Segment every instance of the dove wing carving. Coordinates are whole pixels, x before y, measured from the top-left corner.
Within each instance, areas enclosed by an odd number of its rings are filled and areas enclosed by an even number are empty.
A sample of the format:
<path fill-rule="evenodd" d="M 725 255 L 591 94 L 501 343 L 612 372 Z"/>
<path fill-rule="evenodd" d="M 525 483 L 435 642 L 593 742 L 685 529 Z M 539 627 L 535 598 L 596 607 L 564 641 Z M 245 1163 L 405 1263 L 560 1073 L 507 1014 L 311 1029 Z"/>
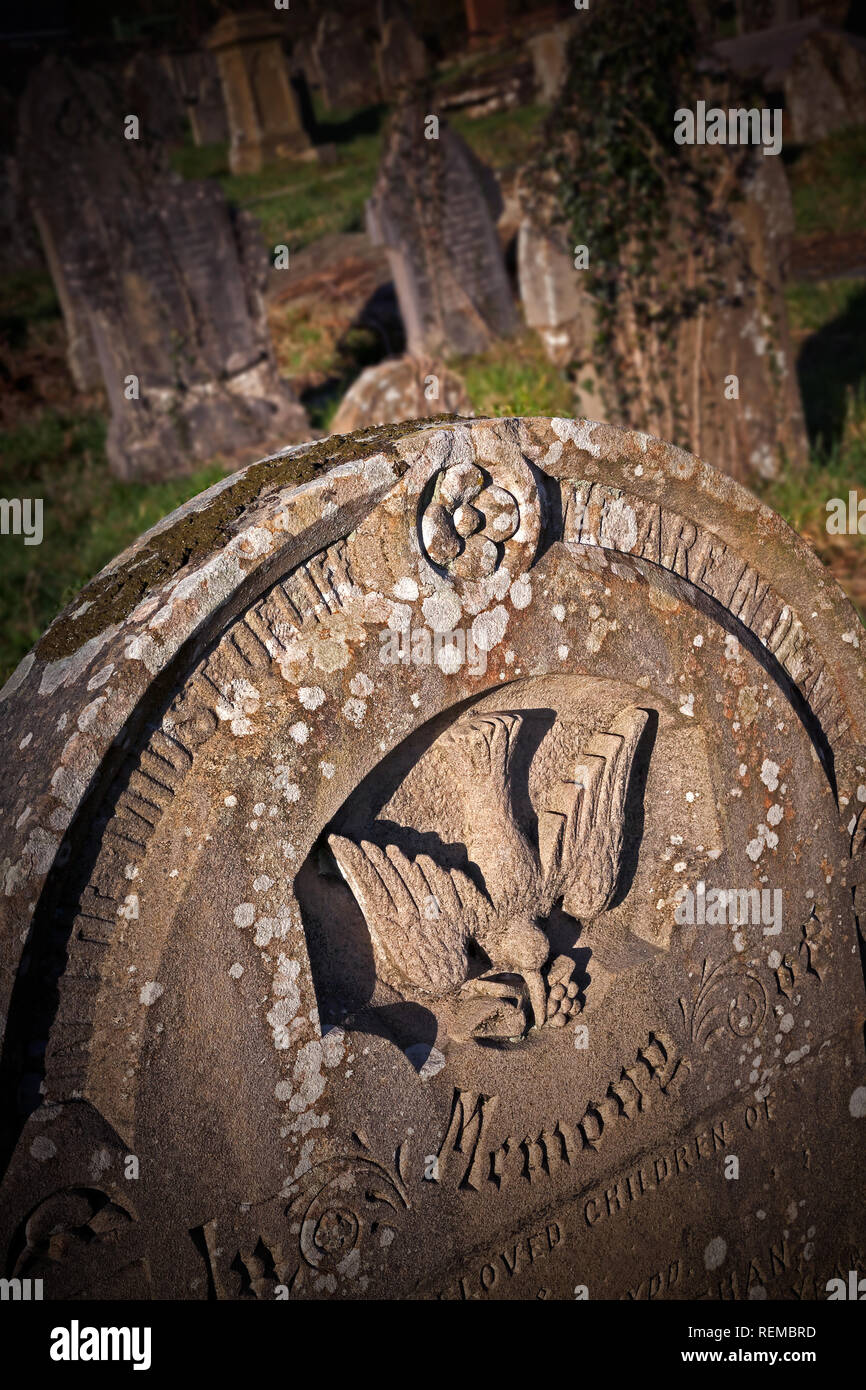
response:
<path fill-rule="evenodd" d="M 563 780 L 552 790 L 544 823 L 539 825 L 543 861 L 545 865 L 545 901 L 552 903 L 562 896 L 565 909 L 576 918 L 592 919 L 608 906 L 616 888 L 623 842 L 625 802 L 635 753 L 648 719 L 647 712 L 632 705 L 623 709 L 607 731 L 595 733 L 582 751 L 572 780 Z"/>
<path fill-rule="evenodd" d="M 385 966 L 384 977 L 395 974 L 423 992 L 439 998 L 457 989 L 466 981 L 468 970 L 467 942 L 491 918 L 492 906 L 465 873 L 458 869 L 444 869 L 424 853 L 411 860 L 394 844 L 384 849 L 364 839 L 359 845 L 345 837 L 331 834 L 328 841 L 338 865 L 364 914 L 376 954 Z"/>

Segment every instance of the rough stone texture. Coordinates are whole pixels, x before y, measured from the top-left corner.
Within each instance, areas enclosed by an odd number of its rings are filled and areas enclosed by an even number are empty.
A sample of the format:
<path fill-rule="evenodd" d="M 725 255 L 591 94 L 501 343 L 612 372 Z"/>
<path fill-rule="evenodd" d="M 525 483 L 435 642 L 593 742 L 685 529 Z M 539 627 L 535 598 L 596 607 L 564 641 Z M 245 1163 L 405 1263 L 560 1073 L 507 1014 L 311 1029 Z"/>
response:
<path fill-rule="evenodd" d="M 284 27 L 279 18 L 273 13 L 226 14 L 216 25 L 207 40 L 208 48 L 216 55 L 230 130 L 229 162 L 233 174 L 257 173 L 263 166 L 275 162 L 317 158 L 303 125 L 282 44 Z"/>
<path fill-rule="evenodd" d="M 213 53 L 202 48 L 169 54 L 167 58 L 177 87 L 188 112 L 194 142 L 198 147 L 229 141 L 229 126 L 217 61 Z"/>
<path fill-rule="evenodd" d="M 517 249 L 519 286 L 526 322 L 539 332 L 549 359 L 559 366 L 565 366 L 579 354 L 584 355 L 592 339 L 595 318 L 592 300 L 582 286 L 580 273 L 575 270 L 573 260 L 563 248 L 562 240 L 535 226 L 529 218 L 524 216 L 519 227 Z"/>
<path fill-rule="evenodd" d="M 826 26 L 814 15 L 782 27 L 764 30 L 717 43 L 714 51 L 735 72 L 746 77 L 759 78 L 768 92 L 782 92 L 785 115 L 785 139 L 793 143 L 807 144 L 823 139 L 834 131 L 866 122 L 866 39 Z"/>
<path fill-rule="evenodd" d="M 124 114 L 132 113 L 139 117 L 145 137 L 171 145 L 182 143 L 187 132 L 188 116 L 182 94 L 166 56 L 155 52 L 144 50 L 134 55 L 123 67 L 122 82 L 126 106 Z"/>
<path fill-rule="evenodd" d="M 567 49 L 575 28 L 575 21 L 571 19 L 531 37 L 528 41 L 528 47 L 531 55 L 536 84 L 536 99 L 543 104 L 551 105 L 558 97 L 567 73 Z"/>
<path fill-rule="evenodd" d="M 334 11 L 325 11 L 320 17 L 313 46 L 313 54 L 323 101 L 327 109 L 351 110 L 374 105 L 382 98 L 370 48 L 356 18 L 351 19 Z"/>
<path fill-rule="evenodd" d="M 406 99 L 393 115 L 373 193 L 367 205 L 367 226 L 373 240 L 386 246 L 405 327 L 409 351 L 415 355 L 468 354 L 483 351 L 495 338 L 512 333 L 518 323 L 495 223 L 502 206 L 496 181 L 455 132 L 442 122 L 437 139 L 425 139 L 425 118 L 429 108 L 423 100 Z"/>
<path fill-rule="evenodd" d="M 426 418 L 440 414 L 471 415 L 471 405 L 460 377 L 441 362 L 431 358 L 417 358 L 407 355 L 388 359 L 364 370 L 346 393 L 331 424 L 333 433 L 344 434 L 369 426 Z"/>
<path fill-rule="evenodd" d="M 158 145 L 123 139 L 123 104 L 103 73 L 77 71 L 64 62 L 49 60 L 34 73 L 22 103 L 21 148 L 27 152 L 30 197 L 65 316 L 73 375 L 83 389 L 104 381 L 111 412 L 107 446 L 111 468 L 122 477 L 161 477 L 188 470 L 197 460 L 240 448 L 270 447 L 308 435 L 307 416 L 276 371 L 266 325 L 263 294 L 268 272 L 267 256 L 251 218 L 233 213 L 216 183 L 187 183 L 167 171 Z M 138 397 L 131 396 L 130 376 L 138 379 Z"/>
<path fill-rule="evenodd" d="M 378 7 L 379 41 L 376 50 L 376 59 L 381 93 L 389 95 L 424 79 L 428 69 L 428 57 L 425 45 L 412 26 L 409 12 L 405 7 L 390 0 L 383 0 Z"/>
<path fill-rule="evenodd" d="M 659 432 L 666 431 L 737 479 L 776 476 L 782 464 L 796 472 L 806 464 L 808 444 L 782 283 L 793 240 L 793 212 L 787 179 L 779 160 L 756 159 L 740 182 L 741 198 L 731 199 L 725 236 L 719 236 L 716 281 L 695 313 L 653 330 L 638 330 L 627 305 L 616 312 L 614 351 L 631 365 L 634 396 L 628 400 L 610 348 L 598 350 L 599 321 L 594 299 L 585 288 L 588 273 L 574 266 L 573 252 L 563 228 L 542 225 L 532 192 L 522 191 L 524 216 L 518 241 L 519 284 L 526 321 L 539 331 L 550 359 L 559 365 L 574 364 L 580 408 L 620 422 L 638 415 Z M 703 273 L 693 265 L 683 265 L 679 248 L 659 247 L 657 281 L 663 285 Z M 737 377 L 737 398 L 725 396 L 730 376 Z"/>
<path fill-rule="evenodd" d="M 834 580 L 781 520 L 731 480 L 659 440 L 579 419 L 395 425 L 284 452 L 209 490 L 140 539 L 81 594 L 11 677 L 0 697 L 3 832 L 0 1002 L 5 1014 L 3 1117 L 8 1161 L 0 1203 L 4 1274 L 45 1278 L 44 1295 L 207 1298 L 335 1297 L 571 1298 L 578 1283 L 593 1297 L 822 1298 L 827 1279 L 865 1266 L 861 1181 L 866 1106 L 863 975 L 858 946 L 866 867 L 866 707 L 861 626 Z M 734 924 L 676 920 L 681 888 L 781 892 L 778 932 L 745 913 Z M 123 1179 L 126 1154 L 140 1158 L 139 1180 Z M 740 1159 L 739 1181 L 724 1177 L 729 1154 Z"/>

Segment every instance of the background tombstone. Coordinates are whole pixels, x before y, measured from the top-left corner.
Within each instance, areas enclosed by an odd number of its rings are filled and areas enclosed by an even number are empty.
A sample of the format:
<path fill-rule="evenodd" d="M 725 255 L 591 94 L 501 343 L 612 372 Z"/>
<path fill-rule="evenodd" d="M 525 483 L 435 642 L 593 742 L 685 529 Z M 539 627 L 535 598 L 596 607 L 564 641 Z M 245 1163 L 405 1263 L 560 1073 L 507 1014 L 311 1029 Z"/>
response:
<path fill-rule="evenodd" d="M 572 1298 L 578 1281 L 596 1298 L 816 1299 L 839 1270 L 863 1269 L 864 988 L 856 919 L 866 871 L 866 700 L 856 614 L 807 546 L 733 481 L 661 441 L 582 420 L 509 419 L 394 426 L 289 450 L 251 467 L 162 521 L 80 593 L 13 675 L 0 702 L 4 820 L 0 923 L 4 1146 L 0 1241 L 7 1276 L 52 1273 L 45 1294 L 85 1296 L 109 1276 L 134 1297 L 303 1298 Z M 139 1181 L 123 1183 L 123 1155 L 140 1157 Z M 720 891 L 736 893 L 732 920 L 717 915 Z"/>
<path fill-rule="evenodd" d="M 212 52 L 201 48 L 170 54 L 167 59 L 174 75 L 174 79 L 188 113 L 194 143 L 198 146 L 227 142 L 229 138 L 229 127 L 217 62 Z"/>
<path fill-rule="evenodd" d="M 520 294 L 527 323 L 539 332 L 550 360 L 560 366 L 566 366 L 578 356 L 585 356 L 594 336 L 594 307 L 581 282 L 581 278 L 560 240 L 537 227 L 525 215 L 519 226 L 517 251 Z"/>
<path fill-rule="evenodd" d="M 410 98 L 402 103 L 392 117 L 378 174 L 367 212 L 369 234 L 387 248 L 406 331 L 408 348 L 413 355 L 481 352 L 497 337 L 510 335 L 518 324 L 495 224 L 502 205 L 494 179 L 455 132 L 442 123 L 437 139 L 425 139 L 426 104 Z"/>
<path fill-rule="evenodd" d="M 624 111 L 605 70 L 596 107 L 587 104 L 597 80 L 588 56 L 594 46 L 573 38 L 567 83 L 539 138 L 539 157 L 527 163 L 519 184 L 525 219 L 519 240 L 519 276 L 526 320 L 540 329 L 549 355 L 562 366 L 570 361 L 581 387 L 579 406 L 622 424 L 639 418 L 652 433 L 672 438 L 736 477 L 776 477 L 783 466 L 796 472 L 805 466 L 809 450 L 782 283 L 793 237 L 793 211 L 786 176 L 779 157 L 766 157 L 757 145 L 704 146 L 674 143 L 667 107 L 653 105 L 651 84 L 642 92 L 640 109 Z M 663 100 L 688 107 L 693 79 L 694 36 L 681 27 L 671 40 L 670 60 L 683 86 Z M 644 10 L 642 33 L 631 33 L 617 54 L 626 74 L 641 66 L 641 52 L 655 39 L 666 42 L 662 22 Z M 595 45 L 605 52 L 612 34 L 620 32 L 622 15 L 613 7 L 590 17 Z M 728 109 L 736 100 L 720 74 L 703 73 L 701 91 L 706 100 Z M 639 125 L 647 127 L 640 140 L 629 140 Z"/>
<path fill-rule="evenodd" d="M 231 134 L 229 156 L 231 171 L 236 174 L 258 172 L 264 165 L 282 160 L 315 157 L 309 138 L 302 125 L 285 55 L 282 48 L 283 26 L 276 14 L 226 14 L 217 24 L 207 40 L 208 46 L 217 58 Z"/>
<path fill-rule="evenodd" d="M 327 9 L 320 17 L 313 45 L 313 53 L 322 99 L 327 110 L 352 110 L 374 105 L 382 99 L 369 45 L 360 24 L 359 16 L 346 16 Z"/>
<path fill-rule="evenodd" d="M 428 57 L 425 45 L 412 26 L 409 12 L 405 6 L 392 0 L 380 0 L 377 9 L 379 33 L 376 55 L 380 86 L 383 96 L 389 97 L 403 87 L 424 80 L 428 69 Z"/>
<path fill-rule="evenodd" d="M 95 357 L 108 395 L 111 415 L 107 447 L 112 470 L 124 477 L 160 477 L 187 470 L 193 461 L 307 432 L 306 416 L 286 384 L 278 378 L 267 333 L 263 297 L 269 262 L 252 221 L 231 211 L 217 184 L 190 184 L 167 172 L 159 148 L 146 140 L 124 140 L 124 105 L 104 74 L 80 71 L 51 59 L 34 72 L 22 103 L 21 140 L 27 155 L 31 199 L 70 332 L 71 365 L 82 385 L 92 384 Z"/>
<path fill-rule="evenodd" d="M 785 116 L 785 136 L 791 143 L 809 144 L 823 139 L 836 130 L 866 123 L 866 38 L 826 26 L 814 15 L 784 26 L 763 29 L 716 43 L 714 51 L 732 71 L 745 79 L 759 80 L 768 94 L 781 93 Z"/>
<path fill-rule="evenodd" d="M 124 65 L 122 82 L 128 113 L 136 114 L 141 122 L 142 132 L 146 138 L 172 145 L 183 143 L 188 126 L 188 112 L 166 56 L 142 49 Z"/>
<path fill-rule="evenodd" d="M 569 19 L 528 39 L 528 47 L 531 54 L 536 85 L 537 100 L 543 104 L 550 105 L 557 99 L 567 72 L 567 49 L 575 27 L 575 20 Z"/>

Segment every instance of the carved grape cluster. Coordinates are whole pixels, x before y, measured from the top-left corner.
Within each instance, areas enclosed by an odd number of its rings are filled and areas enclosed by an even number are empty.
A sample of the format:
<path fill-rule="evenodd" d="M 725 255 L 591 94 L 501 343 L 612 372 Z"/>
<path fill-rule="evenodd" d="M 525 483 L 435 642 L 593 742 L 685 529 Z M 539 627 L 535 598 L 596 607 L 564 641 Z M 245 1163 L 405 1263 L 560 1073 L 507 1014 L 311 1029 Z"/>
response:
<path fill-rule="evenodd" d="M 558 956 L 551 965 L 547 973 L 548 986 L 547 1025 L 561 1029 L 580 1012 L 579 989 L 573 978 L 574 965 L 570 958 L 563 956 Z"/>

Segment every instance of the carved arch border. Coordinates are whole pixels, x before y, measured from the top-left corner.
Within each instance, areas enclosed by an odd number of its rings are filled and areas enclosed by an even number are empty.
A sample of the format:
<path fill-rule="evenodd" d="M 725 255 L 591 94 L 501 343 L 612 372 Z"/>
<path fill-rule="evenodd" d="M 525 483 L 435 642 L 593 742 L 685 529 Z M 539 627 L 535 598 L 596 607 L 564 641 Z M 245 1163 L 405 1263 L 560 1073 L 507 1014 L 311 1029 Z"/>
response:
<path fill-rule="evenodd" d="M 320 576 L 329 583 L 342 564 L 340 544 L 388 495 L 403 487 L 423 492 L 423 479 L 447 461 L 456 442 L 485 456 L 498 441 L 530 461 L 545 493 L 546 525 L 540 554 L 558 541 L 597 562 L 620 564 L 720 617 L 731 610 L 687 575 L 636 552 L 622 500 L 627 491 L 648 507 L 660 507 L 670 494 L 677 522 L 693 516 L 695 488 L 710 514 L 700 531 L 745 561 L 763 583 L 764 552 L 783 569 L 783 585 L 766 587 L 781 610 L 789 610 L 818 653 L 840 708 L 824 736 L 842 794 L 851 797 L 857 761 L 863 758 L 864 704 L 863 665 L 846 633 L 857 635 L 858 621 L 846 599 L 804 544 L 746 491 L 685 453 L 648 437 L 582 421 L 518 420 L 434 423 L 398 429 L 381 449 L 381 433 L 357 437 L 358 458 L 301 487 L 259 492 L 230 541 L 144 597 L 127 621 L 111 625 L 58 664 L 27 657 L 7 686 L 2 734 L 7 746 L 23 740 L 41 689 L 59 725 L 69 693 L 79 704 L 114 655 L 128 676 L 115 721 L 98 722 L 92 738 L 87 781 L 57 775 L 67 765 L 49 758 L 40 765 L 36 828 L 57 845 L 47 865 L 33 847 L 34 818 L 20 822 L 19 848 L 26 871 L 5 895 L 3 945 L 14 961 L 16 984 L 11 1002 L 3 1066 L 7 1088 L 21 1079 L 21 1051 L 34 1018 L 41 1024 L 40 1001 L 18 966 L 28 956 L 31 980 L 59 968 L 59 977 L 99 978 L 98 958 L 107 941 L 74 936 L 78 959 L 58 939 L 54 914 L 66 896 L 78 906 L 69 865 L 84 844 L 83 824 L 99 806 L 102 825 L 141 769 L 157 730 L 148 729 L 155 707 L 169 704 L 172 690 L 189 682 L 195 665 L 243 626 L 249 613 L 289 579 L 304 573 L 312 560 L 337 567 Z M 795 703 L 804 722 L 811 716 L 808 698 L 782 662 L 735 613 L 729 620 Z M 181 608 L 170 644 L 146 648 L 148 620 L 164 608 Z M 811 586 L 826 589 L 826 611 L 812 628 L 795 616 Z M 738 515 L 762 532 L 744 546 L 732 518 Z M 52 728 L 37 751 L 42 758 L 61 742 Z M 134 565 L 142 541 L 110 568 Z M 593 483 L 604 494 L 595 521 L 591 511 Z M 69 813 L 62 837 L 52 833 L 59 824 L 58 807 Z M 219 487 L 196 501 L 205 508 L 221 492 Z M 79 864 L 82 892 L 93 865 Z M 335 786 L 334 810 L 345 800 L 346 790 Z M 574 496 L 582 509 L 575 531 Z M 24 927 L 27 948 L 15 948 Z M 353 786 L 370 770 L 359 766 Z"/>

